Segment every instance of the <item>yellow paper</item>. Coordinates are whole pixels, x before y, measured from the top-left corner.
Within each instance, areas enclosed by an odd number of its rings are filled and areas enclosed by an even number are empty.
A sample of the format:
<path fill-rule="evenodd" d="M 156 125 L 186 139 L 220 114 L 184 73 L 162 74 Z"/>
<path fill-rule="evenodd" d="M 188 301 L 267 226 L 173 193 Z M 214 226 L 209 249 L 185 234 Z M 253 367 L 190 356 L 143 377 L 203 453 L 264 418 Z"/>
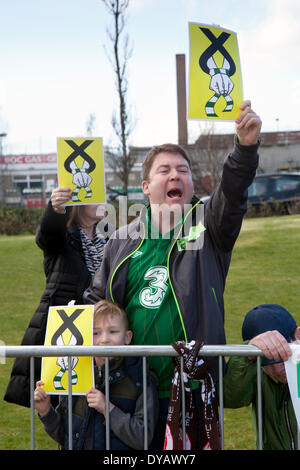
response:
<path fill-rule="evenodd" d="M 57 306 L 49 308 L 45 341 L 45 346 L 89 346 L 93 344 L 93 319 L 94 305 L 76 305 L 74 306 Z M 43 389 L 50 394 L 57 394 L 62 395 L 68 393 L 68 356 L 60 357 L 42 357 L 42 366 L 41 379 L 44 383 Z M 93 358 L 84 356 L 73 357 L 71 359 L 72 387 L 72 393 L 75 395 L 86 394 L 94 385 Z"/>
<path fill-rule="evenodd" d="M 58 182 L 60 187 L 69 187 L 72 191 L 72 199 L 65 206 L 76 205 L 106 203 L 104 164 L 102 138 L 57 138 L 57 144 L 58 166 Z"/>
<path fill-rule="evenodd" d="M 235 120 L 239 115 L 241 111 L 240 106 L 243 100 L 243 90 L 237 36 L 235 32 L 219 27 L 196 23 L 189 23 L 190 51 L 188 119 L 223 120 Z"/>

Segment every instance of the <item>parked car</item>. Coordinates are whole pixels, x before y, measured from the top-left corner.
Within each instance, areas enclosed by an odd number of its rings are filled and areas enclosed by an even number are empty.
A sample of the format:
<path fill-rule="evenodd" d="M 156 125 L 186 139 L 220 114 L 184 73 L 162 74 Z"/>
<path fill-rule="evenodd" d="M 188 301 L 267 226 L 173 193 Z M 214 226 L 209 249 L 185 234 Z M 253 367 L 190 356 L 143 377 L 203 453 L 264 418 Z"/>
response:
<path fill-rule="evenodd" d="M 254 206 L 258 206 L 265 202 L 272 203 L 278 201 L 284 204 L 288 212 L 290 212 L 289 207 L 298 200 L 300 201 L 300 173 L 286 172 L 288 173 L 274 173 L 257 175 L 254 180 L 248 191 L 248 202 Z"/>

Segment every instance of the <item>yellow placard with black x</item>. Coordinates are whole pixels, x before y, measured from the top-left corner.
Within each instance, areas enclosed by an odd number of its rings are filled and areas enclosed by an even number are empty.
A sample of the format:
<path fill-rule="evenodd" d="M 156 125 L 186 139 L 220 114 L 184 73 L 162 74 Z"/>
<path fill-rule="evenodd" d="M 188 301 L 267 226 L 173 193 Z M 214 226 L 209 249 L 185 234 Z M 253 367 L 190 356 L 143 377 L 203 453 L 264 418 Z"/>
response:
<path fill-rule="evenodd" d="M 89 346 L 93 344 L 93 319 L 94 305 L 77 305 L 75 306 L 54 306 L 49 308 L 45 340 L 45 346 Z M 75 356 L 70 357 L 61 355 L 60 357 L 43 357 L 42 362 L 41 379 L 44 384 L 43 389 L 50 394 L 67 394 L 69 389 L 69 383 L 68 374 L 71 373 L 72 379 L 72 393 L 76 395 L 86 394 L 94 385 L 93 358 L 85 356 Z"/>
<path fill-rule="evenodd" d="M 190 53 L 189 78 L 188 119 L 223 120 L 235 120 L 239 115 L 241 111 L 240 106 L 243 100 L 243 91 L 241 70 L 238 47 L 237 34 L 234 32 L 220 27 L 196 23 L 189 23 Z"/>
<path fill-rule="evenodd" d="M 72 191 L 72 197 L 65 206 L 72 205 L 97 204 L 106 202 L 105 179 L 103 148 L 102 138 L 57 138 L 57 145 L 58 167 L 58 183 L 60 187 L 69 187 Z"/>

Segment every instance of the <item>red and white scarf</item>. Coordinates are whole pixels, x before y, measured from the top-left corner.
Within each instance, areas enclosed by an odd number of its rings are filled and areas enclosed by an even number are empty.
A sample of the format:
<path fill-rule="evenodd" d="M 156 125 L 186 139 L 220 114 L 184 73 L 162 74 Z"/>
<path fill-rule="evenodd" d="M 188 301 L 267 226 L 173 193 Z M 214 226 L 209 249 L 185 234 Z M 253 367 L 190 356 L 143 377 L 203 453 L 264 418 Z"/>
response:
<path fill-rule="evenodd" d="M 192 341 L 188 344 L 183 341 L 179 341 L 171 345 L 183 359 L 183 371 L 185 402 L 186 411 L 185 415 L 186 445 L 186 450 L 200 449 L 201 450 L 217 450 L 221 449 L 220 435 L 219 430 L 218 407 L 214 384 L 211 376 L 207 371 L 207 366 L 203 359 L 198 356 L 199 351 L 204 344 L 199 341 Z M 180 356 L 172 358 L 175 366 L 169 405 L 165 436 L 164 450 L 179 450 L 183 449 L 182 440 L 182 392 L 180 366 Z M 200 393 L 202 406 L 201 419 L 200 443 L 197 446 L 197 414 L 191 389 L 188 380 L 199 381 L 200 385 L 198 392 Z"/>

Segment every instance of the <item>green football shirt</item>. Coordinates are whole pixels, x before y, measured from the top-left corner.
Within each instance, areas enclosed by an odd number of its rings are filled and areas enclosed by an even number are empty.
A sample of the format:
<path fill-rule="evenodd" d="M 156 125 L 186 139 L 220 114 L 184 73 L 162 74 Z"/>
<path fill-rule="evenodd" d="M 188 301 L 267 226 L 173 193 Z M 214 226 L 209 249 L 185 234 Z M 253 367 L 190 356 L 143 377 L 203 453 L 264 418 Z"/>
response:
<path fill-rule="evenodd" d="M 184 334 L 181 321 L 170 285 L 168 276 L 167 261 L 170 244 L 173 235 L 173 231 L 162 237 L 150 223 L 148 210 L 148 234 L 139 249 L 130 257 L 126 289 L 125 307 L 131 328 L 134 332 L 133 345 L 169 345 L 175 341 L 184 340 Z M 149 357 L 148 360 L 155 370 L 159 380 L 159 397 L 166 397 L 170 396 L 171 383 L 174 372 L 174 365 L 171 357 Z"/>

